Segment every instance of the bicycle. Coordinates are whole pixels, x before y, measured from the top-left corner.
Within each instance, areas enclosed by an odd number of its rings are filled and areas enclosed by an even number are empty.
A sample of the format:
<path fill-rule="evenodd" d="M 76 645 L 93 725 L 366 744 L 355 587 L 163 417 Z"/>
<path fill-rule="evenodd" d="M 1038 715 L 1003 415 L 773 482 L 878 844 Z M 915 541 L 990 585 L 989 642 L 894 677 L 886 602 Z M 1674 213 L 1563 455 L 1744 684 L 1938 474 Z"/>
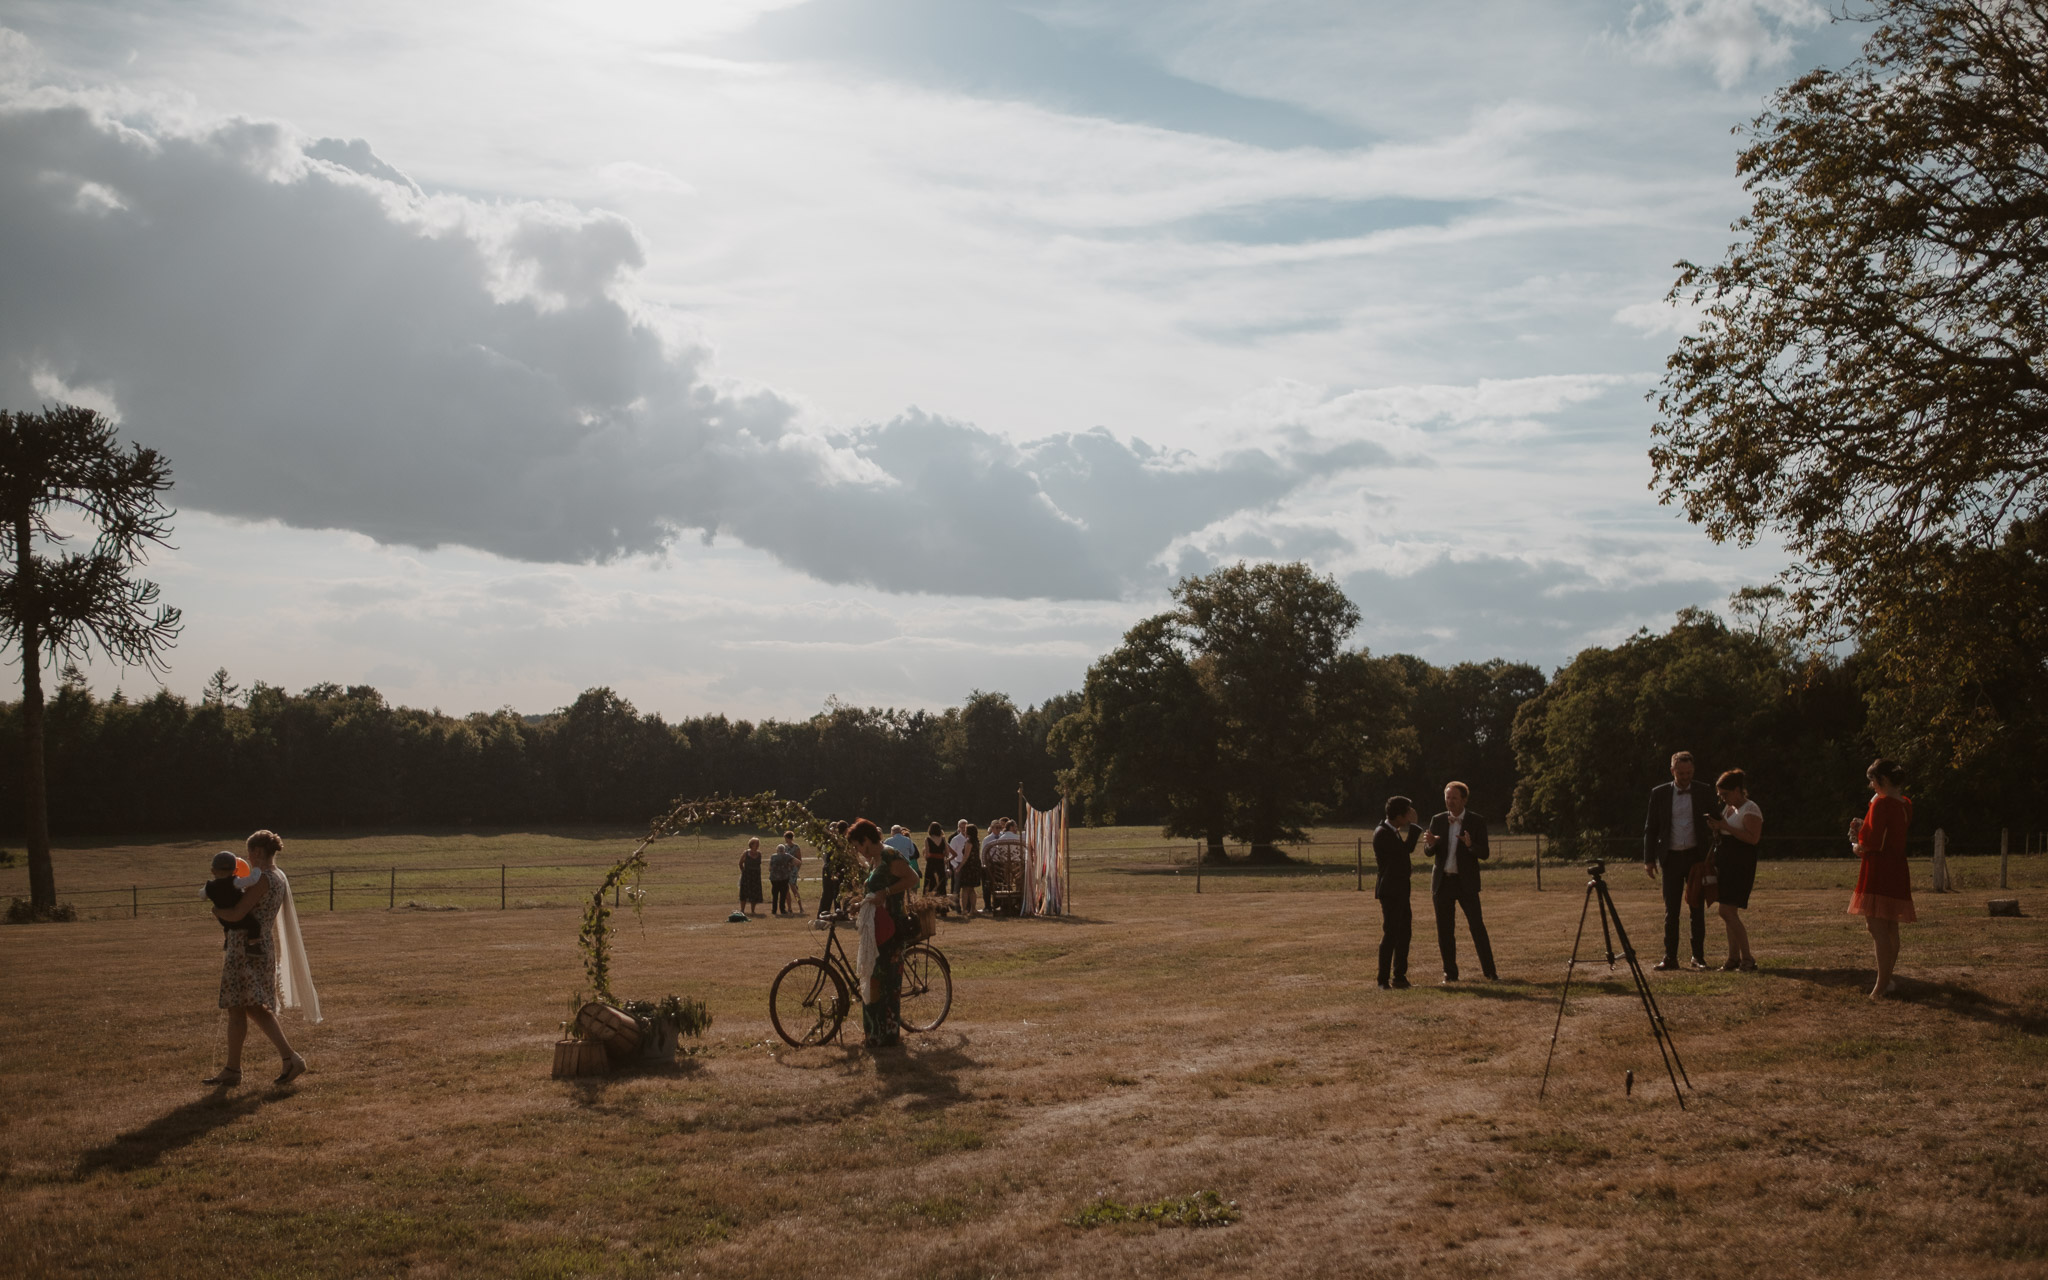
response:
<path fill-rule="evenodd" d="M 859 978 L 836 935 L 838 923 L 849 921 L 845 912 L 832 914 L 822 957 L 793 959 L 778 972 L 770 991 L 770 1018 L 780 1038 L 795 1048 L 826 1044 L 838 1037 L 851 1006 L 851 993 L 859 991 Z M 901 1027 L 908 1032 L 934 1031 L 949 1014 L 953 996 L 949 961 L 935 946 L 923 941 L 908 946 L 904 954 Z"/>

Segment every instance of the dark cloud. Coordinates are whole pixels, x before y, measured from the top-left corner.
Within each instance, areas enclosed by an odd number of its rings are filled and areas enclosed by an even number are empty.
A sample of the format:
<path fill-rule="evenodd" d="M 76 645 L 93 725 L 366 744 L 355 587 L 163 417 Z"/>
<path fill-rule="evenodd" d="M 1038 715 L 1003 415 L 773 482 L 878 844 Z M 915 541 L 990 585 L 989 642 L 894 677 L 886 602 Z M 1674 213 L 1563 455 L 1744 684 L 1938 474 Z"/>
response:
<path fill-rule="evenodd" d="M 303 143 L 279 125 L 238 121 L 187 134 L 112 123 L 79 106 L 0 111 L 0 396 L 16 407 L 51 398 L 50 389 L 112 397 L 129 433 L 172 458 L 181 505 L 425 547 L 456 543 L 530 561 L 587 561 L 658 550 L 684 531 L 728 532 L 827 582 L 994 596 L 1114 597 L 1158 578 L 1152 562 L 1172 540 L 1233 512 L 1272 505 L 1308 478 L 1386 459 L 1375 445 L 1294 442 L 1200 459 L 1091 431 L 1016 444 L 969 425 L 920 412 L 825 439 L 792 431 L 795 408 L 779 394 L 724 390 L 706 377 L 704 352 L 667 344 L 622 287 L 645 254 L 631 225 L 606 213 L 428 197 L 359 141 Z"/>

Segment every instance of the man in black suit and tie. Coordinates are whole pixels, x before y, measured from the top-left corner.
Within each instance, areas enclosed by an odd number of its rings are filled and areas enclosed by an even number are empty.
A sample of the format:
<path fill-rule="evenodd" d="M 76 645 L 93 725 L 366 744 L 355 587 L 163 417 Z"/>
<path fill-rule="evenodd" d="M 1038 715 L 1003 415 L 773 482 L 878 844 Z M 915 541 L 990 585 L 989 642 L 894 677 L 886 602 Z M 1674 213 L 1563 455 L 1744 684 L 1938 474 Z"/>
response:
<path fill-rule="evenodd" d="M 1652 789 L 1644 836 L 1644 859 L 1647 874 L 1654 879 L 1662 872 L 1665 915 L 1663 958 L 1654 968 L 1665 972 L 1678 969 L 1679 913 L 1692 867 L 1706 856 L 1712 836 L 1710 821 L 1719 817 L 1718 799 L 1712 786 L 1695 779 L 1695 762 L 1690 752 L 1681 751 L 1670 757 L 1671 782 Z M 1705 910 L 1703 902 L 1690 907 L 1692 969 L 1704 969 Z"/>
<path fill-rule="evenodd" d="M 1412 935 L 1412 912 L 1410 898 L 1411 856 L 1421 835 L 1414 806 L 1404 795 L 1389 798 L 1384 822 L 1375 830 L 1373 840 L 1377 872 L 1374 893 L 1382 909 L 1383 935 L 1378 954 L 1378 986 L 1383 989 L 1406 989 L 1411 986 L 1406 976 Z"/>
<path fill-rule="evenodd" d="M 1468 808 L 1469 788 L 1461 782 L 1451 782 L 1443 792 L 1447 809 L 1432 820 L 1425 842 L 1434 856 L 1431 891 L 1446 984 L 1458 981 L 1455 935 L 1457 909 L 1463 909 L 1483 974 L 1490 980 L 1498 977 L 1480 906 L 1480 864 L 1490 855 L 1485 817 Z"/>

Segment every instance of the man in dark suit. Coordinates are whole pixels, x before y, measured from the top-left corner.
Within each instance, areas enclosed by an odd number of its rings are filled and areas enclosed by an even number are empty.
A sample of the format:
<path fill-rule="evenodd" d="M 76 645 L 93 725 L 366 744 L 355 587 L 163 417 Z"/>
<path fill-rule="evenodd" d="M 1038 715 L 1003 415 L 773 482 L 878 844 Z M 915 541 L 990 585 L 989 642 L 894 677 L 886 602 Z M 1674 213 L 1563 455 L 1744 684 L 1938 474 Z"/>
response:
<path fill-rule="evenodd" d="M 1469 788 L 1461 782 L 1451 782 L 1444 791 L 1446 811 L 1435 816 L 1430 825 L 1425 842 L 1434 856 L 1431 891 L 1446 985 L 1459 979 L 1455 940 L 1456 912 L 1463 909 L 1483 974 L 1490 980 L 1498 977 L 1480 906 L 1480 863 L 1490 856 L 1485 818 L 1467 807 Z"/>
<path fill-rule="evenodd" d="M 1695 762 L 1690 752 L 1681 751 L 1670 757 L 1671 782 L 1652 789 L 1644 836 L 1645 872 L 1654 879 L 1662 872 L 1665 915 L 1663 958 L 1654 968 L 1665 972 L 1678 969 L 1679 913 L 1692 867 L 1706 857 L 1712 836 L 1710 821 L 1719 817 L 1718 799 L 1711 785 L 1695 780 Z M 1704 969 L 1705 911 L 1703 902 L 1690 907 L 1692 969 Z"/>
<path fill-rule="evenodd" d="M 1378 984 L 1381 989 L 1406 989 L 1411 985 L 1406 977 L 1412 933 L 1411 880 L 1411 856 L 1421 835 L 1414 804 L 1405 796 L 1394 796 L 1387 801 L 1385 821 L 1374 831 L 1373 843 L 1377 870 L 1374 895 L 1382 910 L 1383 934 L 1378 957 Z"/>

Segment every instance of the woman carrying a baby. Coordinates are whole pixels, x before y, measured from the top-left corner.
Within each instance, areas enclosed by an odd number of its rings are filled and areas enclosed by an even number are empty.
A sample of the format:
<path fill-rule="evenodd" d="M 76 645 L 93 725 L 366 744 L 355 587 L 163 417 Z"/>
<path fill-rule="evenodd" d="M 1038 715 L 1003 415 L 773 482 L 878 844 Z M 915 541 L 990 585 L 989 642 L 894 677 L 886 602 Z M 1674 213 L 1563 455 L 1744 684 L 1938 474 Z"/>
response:
<path fill-rule="evenodd" d="M 275 1014 L 280 1007 L 302 1006 L 309 1023 L 321 1021 L 317 994 L 313 988 L 287 878 L 275 865 L 283 840 L 270 830 L 259 830 L 248 838 L 247 849 L 252 878 L 233 906 L 214 908 L 214 915 L 226 925 L 253 918 L 256 931 L 227 930 L 219 1005 L 230 1012 L 226 1067 L 203 1083 L 230 1087 L 241 1083 L 241 1054 L 251 1020 L 277 1048 L 284 1066 L 274 1084 L 288 1084 L 306 1071 L 308 1063 L 291 1047 Z"/>

